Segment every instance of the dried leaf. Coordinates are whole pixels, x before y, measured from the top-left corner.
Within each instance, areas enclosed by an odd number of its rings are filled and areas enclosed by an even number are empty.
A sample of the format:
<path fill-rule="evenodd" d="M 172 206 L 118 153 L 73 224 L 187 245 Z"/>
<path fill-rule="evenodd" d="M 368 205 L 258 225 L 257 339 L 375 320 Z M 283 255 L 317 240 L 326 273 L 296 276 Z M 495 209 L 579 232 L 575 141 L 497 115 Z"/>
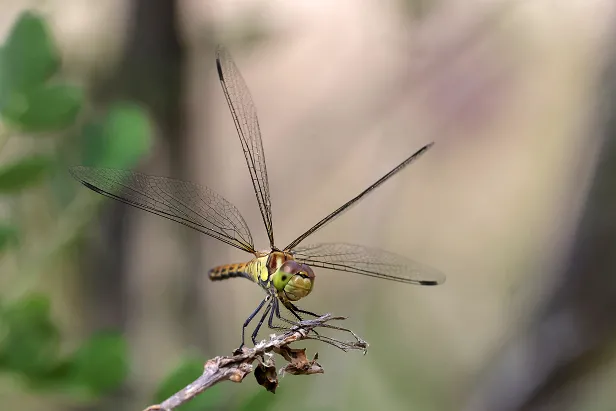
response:
<path fill-rule="evenodd" d="M 315 361 L 318 359 L 318 352 L 312 360 L 308 360 L 305 353 L 305 349 L 293 349 L 288 346 L 284 346 L 276 351 L 288 361 L 289 363 L 279 371 L 283 374 L 288 373 L 294 375 L 303 375 L 322 374 L 324 371 L 320 364 Z"/>
<path fill-rule="evenodd" d="M 267 364 L 260 361 L 258 365 L 254 370 L 254 374 L 256 379 L 258 383 L 262 386 L 268 391 L 274 393 L 278 385 L 278 380 L 277 375 L 276 368 L 272 361 L 267 363 Z"/>

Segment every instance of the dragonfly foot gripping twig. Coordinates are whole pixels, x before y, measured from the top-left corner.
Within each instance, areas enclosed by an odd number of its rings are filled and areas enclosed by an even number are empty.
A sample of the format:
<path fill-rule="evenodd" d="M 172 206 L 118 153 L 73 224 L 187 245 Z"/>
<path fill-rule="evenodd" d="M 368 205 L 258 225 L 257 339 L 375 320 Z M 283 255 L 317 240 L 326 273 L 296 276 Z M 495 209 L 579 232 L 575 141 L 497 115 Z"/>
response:
<path fill-rule="evenodd" d="M 269 340 L 265 340 L 259 343 L 253 348 L 243 348 L 242 352 L 232 356 L 218 356 L 206 361 L 203 374 L 194 381 L 162 403 L 148 407 L 145 411 L 170 411 L 185 403 L 219 382 L 226 381 L 241 382 L 249 373 L 254 371 L 257 382 L 269 391 L 274 392 L 278 384 L 278 374 L 307 375 L 324 373 L 323 369 L 317 361 L 317 353 L 312 360 L 308 360 L 305 354 L 305 349 L 295 349 L 288 346 L 293 342 L 312 339 L 328 343 L 344 351 L 359 350 L 366 353 L 368 344 L 351 330 L 331 325 L 327 323 L 334 320 L 344 320 L 345 317 L 333 316 L 329 313 L 315 319 L 302 321 L 299 325 L 291 328 L 283 334 L 272 335 Z M 353 335 L 356 341 L 345 341 L 319 335 L 315 336 L 311 331 L 319 327 L 348 332 Z M 273 353 L 279 353 L 288 363 L 276 372 Z M 257 360 L 257 366 L 253 370 L 253 364 Z"/>

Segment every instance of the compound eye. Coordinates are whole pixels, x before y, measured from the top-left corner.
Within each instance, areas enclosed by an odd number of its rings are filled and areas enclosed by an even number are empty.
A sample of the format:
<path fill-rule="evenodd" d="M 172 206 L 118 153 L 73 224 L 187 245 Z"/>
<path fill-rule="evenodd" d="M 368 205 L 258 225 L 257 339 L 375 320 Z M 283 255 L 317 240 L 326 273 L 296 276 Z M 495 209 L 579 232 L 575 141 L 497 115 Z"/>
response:
<path fill-rule="evenodd" d="M 315 276 L 314 272 L 311 267 L 305 264 L 301 264 L 301 271 L 298 273 L 300 274 L 304 277 L 306 278 L 313 279 L 315 278 Z"/>
<path fill-rule="evenodd" d="M 294 275 L 295 274 L 301 270 L 300 264 L 293 260 L 289 260 L 285 262 L 284 262 L 281 267 L 280 269 L 282 273 L 290 275 Z"/>

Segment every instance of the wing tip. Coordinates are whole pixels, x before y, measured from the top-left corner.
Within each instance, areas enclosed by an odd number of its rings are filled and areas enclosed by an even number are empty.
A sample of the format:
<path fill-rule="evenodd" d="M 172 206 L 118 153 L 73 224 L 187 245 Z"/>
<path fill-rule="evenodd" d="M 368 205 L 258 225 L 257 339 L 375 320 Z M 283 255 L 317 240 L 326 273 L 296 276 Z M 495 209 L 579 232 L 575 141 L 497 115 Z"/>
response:
<path fill-rule="evenodd" d="M 69 172 L 73 178 L 86 187 L 96 192 L 102 193 L 100 189 L 87 181 L 87 179 L 84 175 L 83 171 L 87 169 L 87 167 L 80 165 L 76 166 L 73 166 L 68 169 Z"/>
<path fill-rule="evenodd" d="M 419 283 L 420 285 L 427 286 L 434 286 L 438 285 L 442 283 L 441 281 L 429 280 L 420 280 Z"/>
<path fill-rule="evenodd" d="M 221 59 L 224 52 L 224 48 L 222 45 L 218 45 L 216 49 L 216 62 L 217 70 L 220 81 L 224 81 L 224 76 L 222 70 L 222 68 Z"/>
<path fill-rule="evenodd" d="M 418 150 L 417 154 L 421 154 L 433 147 L 435 143 L 434 141 L 431 142 L 425 145 L 420 149 Z"/>
<path fill-rule="evenodd" d="M 224 78 L 222 70 L 221 62 L 219 58 L 220 57 L 217 57 L 216 62 L 217 70 L 219 78 L 220 81 L 224 81 Z"/>

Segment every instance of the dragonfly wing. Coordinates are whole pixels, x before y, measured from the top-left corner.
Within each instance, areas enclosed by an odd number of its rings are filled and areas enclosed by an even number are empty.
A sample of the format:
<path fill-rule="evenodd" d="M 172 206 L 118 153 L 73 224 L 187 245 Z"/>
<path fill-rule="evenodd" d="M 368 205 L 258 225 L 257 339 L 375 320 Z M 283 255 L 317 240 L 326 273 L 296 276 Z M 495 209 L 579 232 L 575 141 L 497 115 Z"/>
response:
<path fill-rule="evenodd" d="M 293 241 L 284 249 L 285 251 L 294 249 L 304 240 L 318 230 L 339 216 L 367 195 L 421 156 L 425 152 L 432 147 L 434 143 L 429 143 L 417 151 L 397 166 L 374 183 L 362 192 L 344 204 L 314 225 Z"/>
<path fill-rule="evenodd" d="M 295 259 L 311 266 L 355 273 L 388 280 L 419 285 L 436 285 L 445 282 L 445 275 L 436 269 L 416 262 L 396 254 L 375 248 L 371 248 L 360 245 L 341 243 L 324 243 L 300 247 L 291 251 Z"/>
<path fill-rule="evenodd" d="M 265 157 L 256 109 L 248 88 L 244 80 L 227 50 L 220 45 L 217 50 L 217 56 L 216 61 L 220 82 L 238 133 L 251 177 L 255 193 L 270 242 L 270 246 L 274 247 L 271 205 Z"/>
<path fill-rule="evenodd" d="M 180 223 L 243 250 L 254 253 L 253 239 L 245 221 L 235 206 L 209 188 L 189 182 L 123 170 L 77 166 L 69 169 L 73 177 L 92 190 L 109 197 Z"/>

